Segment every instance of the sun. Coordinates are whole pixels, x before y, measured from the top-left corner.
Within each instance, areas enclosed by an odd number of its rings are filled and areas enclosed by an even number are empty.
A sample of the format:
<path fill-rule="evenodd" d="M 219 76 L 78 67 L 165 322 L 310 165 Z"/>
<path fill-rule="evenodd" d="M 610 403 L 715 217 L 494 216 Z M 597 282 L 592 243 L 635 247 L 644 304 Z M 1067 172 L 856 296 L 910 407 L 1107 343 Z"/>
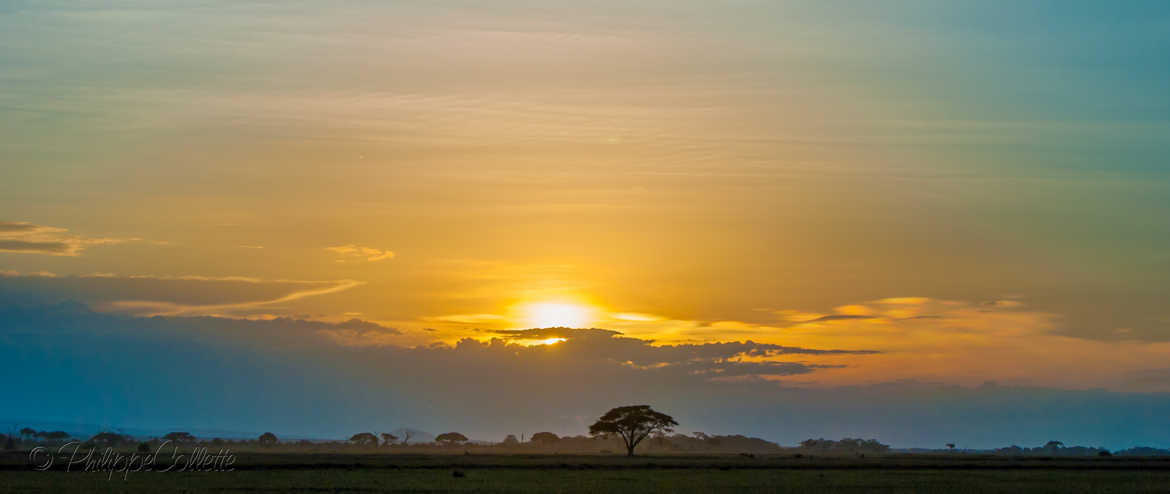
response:
<path fill-rule="evenodd" d="M 584 305 L 565 302 L 537 302 L 523 305 L 523 312 L 526 323 L 529 327 L 539 328 L 554 327 L 583 328 L 588 327 L 592 322 L 592 309 Z"/>

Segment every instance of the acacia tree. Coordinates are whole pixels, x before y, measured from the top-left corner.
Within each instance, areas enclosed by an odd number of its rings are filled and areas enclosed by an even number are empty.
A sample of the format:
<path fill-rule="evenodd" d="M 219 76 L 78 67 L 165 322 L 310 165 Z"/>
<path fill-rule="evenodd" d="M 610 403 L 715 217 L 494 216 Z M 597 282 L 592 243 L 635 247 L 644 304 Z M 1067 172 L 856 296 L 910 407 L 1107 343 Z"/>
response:
<path fill-rule="evenodd" d="M 196 438 L 192 434 L 188 432 L 170 432 L 163 437 L 163 439 L 172 441 L 178 443 L 191 443 L 196 442 Z"/>
<path fill-rule="evenodd" d="M 465 442 L 469 439 L 462 434 L 457 432 L 447 432 L 437 436 L 435 440 L 440 443 L 446 445 L 451 445 Z"/>
<path fill-rule="evenodd" d="M 363 432 L 352 435 L 349 440 L 354 443 L 361 446 L 377 446 L 379 441 L 377 436 L 369 432 Z"/>
<path fill-rule="evenodd" d="M 398 440 L 398 437 L 390 433 L 382 433 L 381 436 L 383 440 L 383 445 L 388 447 Z"/>
<path fill-rule="evenodd" d="M 259 436 L 258 441 L 259 445 L 270 446 L 274 445 L 278 443 L 278 439 L 276 435 L 270 432 L 266 432 Z"/>
<path fill-rule="evenodd" d="M 539 432 L 531 435 L 530 441 L 536 443 L 552 443 L 558 441 L 559 437 L 555 434 L 550 432 Z"/>
<path fill-rule="evenodd" d="M 621 406 L 610 410 L 596 421 L 589 429 L 590 434 L 594 436 L 606 436 L 617 435 L 621 437 L 627 449 L 627 456 L 634 456 L 635 447 L 651 434 L 671 432 L 678 424 L 671 416 L 655 411 L 649 405 Z"/>
<path fill-rule="evenodd" d="M 37 434 L 42 438 L 49 440 L 58 440 L 65 439 L 70 437 L 69 433 L 62 431 L 55 431 L 45 432 L 43 431 Z"/>

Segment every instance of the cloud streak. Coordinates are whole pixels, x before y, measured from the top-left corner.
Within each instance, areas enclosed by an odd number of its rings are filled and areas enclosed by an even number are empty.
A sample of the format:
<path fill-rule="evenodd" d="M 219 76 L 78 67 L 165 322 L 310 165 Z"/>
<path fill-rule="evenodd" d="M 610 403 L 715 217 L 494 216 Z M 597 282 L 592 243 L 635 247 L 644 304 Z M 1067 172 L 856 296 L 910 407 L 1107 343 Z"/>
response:
<path fill-rule="evenodd" d="M 140 300 L 127 300 L 115 301 L 109 304 L 112 309 L 147 316 L 225 315 L 237 314 L 261 308 L 313 297 L 341 292 L 365 284 L 364 282 L 353 280 L 339 280 L 325 283 L 329 286 L 295 291 L 273 299 L 216 304 L 184 304 L 180 303 Z"/>
<path fill-rule="evenodd" d="M 397 255 L 392 251 L 352 244 L 338 246 L 326 247 L 325 250 L 338 254 L 343 257 L 338 259 L 338 262 L 343 262 L 351 260 L 364 260 L 370 262 L 375 262 L 392 259 Z"/>
<path fill-rule="evenodd" d="M 56 256 L 79 256 L 87 248 L 98 245 L 109 245 L 142 240 L 137 238 L 89 237 L 68 233 L 68 229 L 33 224 L 26 222 L 18 222 L 2 221 L 0 225 L 0 252 L 49 255 Z"/>

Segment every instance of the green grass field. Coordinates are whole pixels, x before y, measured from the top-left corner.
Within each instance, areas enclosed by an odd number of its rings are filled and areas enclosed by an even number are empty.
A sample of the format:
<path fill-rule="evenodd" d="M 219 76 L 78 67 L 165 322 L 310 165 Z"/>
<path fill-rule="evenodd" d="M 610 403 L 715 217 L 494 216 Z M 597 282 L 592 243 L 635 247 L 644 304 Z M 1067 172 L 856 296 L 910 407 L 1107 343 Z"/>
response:
<path fill-rule="evenodd" d="M 295 454 L 241 454 L 233 472 L 170 473 L 142 472 L 109 479 L 106 473 L 29 470 L 24 456 L 9 454 L 0 463 L 0 492 L 511 492 L 552 493 L 617 492 L 657 493 L 672 492 L 814 492 L 818 493 L 903 492 L 983 493 L 1019 492 L 1170 493 L 1170 460 L 1114 458 L 1059 459 L 896 455 L 860 458 L 833 458 L 676 456 L 627 458 L 612 456 L 518 456 Z"/>

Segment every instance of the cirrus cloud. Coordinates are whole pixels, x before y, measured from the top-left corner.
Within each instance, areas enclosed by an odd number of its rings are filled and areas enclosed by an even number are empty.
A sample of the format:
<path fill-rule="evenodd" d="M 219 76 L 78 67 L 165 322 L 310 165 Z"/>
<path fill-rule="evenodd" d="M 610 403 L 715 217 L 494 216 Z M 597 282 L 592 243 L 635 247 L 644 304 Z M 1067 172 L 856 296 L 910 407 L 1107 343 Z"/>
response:
<path fill-rule="evenodd" d="M 41 225 L 25 222 L 0 221 L 0 252 L 34 254 L 61 256 L 78 256 L 87 248 L 97 245 L 108 245 L 143 240 L 140 238 L 90 237 L 69 233 L 68 229 Z"/>
<path fill-rule="evenodd" d="M 358 260 L 363 259 L 369 262 L 375 262 L 394 258 L 396 255 L 393 251 L 352 244 L 346 244 L 346 245 L 326 247 L 325 250 L 338 254 L 343 257 L 337 259 L 337 262 L 345 262 L 351 260 Z"/>

